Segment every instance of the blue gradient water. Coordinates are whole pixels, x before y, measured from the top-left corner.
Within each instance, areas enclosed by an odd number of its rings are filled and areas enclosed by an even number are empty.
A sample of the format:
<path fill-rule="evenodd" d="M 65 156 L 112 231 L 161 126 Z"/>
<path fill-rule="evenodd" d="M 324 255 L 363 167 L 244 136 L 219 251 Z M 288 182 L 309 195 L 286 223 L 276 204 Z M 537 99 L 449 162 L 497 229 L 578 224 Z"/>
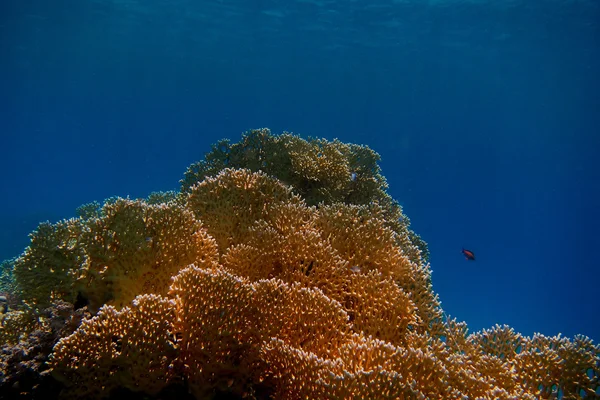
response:
<path fill-rule="evenodd" d="M 97 0 L 3 0 L 0 4 L 0 259 L 15 256 L 27 245 L 27 234 L 41 220 L 71 217 L 77 205 L 115 195 L 141 197 L 155 190 L 176 189 L 186 167 L 203 156 L 218 138 L 239 139 L 241 131 L 261 127 L 369 145 L 381 154 L 383 172 L 390 184 L 390 193 L 403 205 L 415 228 L 430 245 L 434 287 L 449 314 L 467 322 L 471 331 L 506 323 L 525 334 L 585 334 L 600 341 L 598 304 L 600 224 L 600 4 L 596 1 L 461 1 L 307 0 L 285 1 Z M 475 251 L 478 261 L 468 263 L 459 252 L 463 246 Z"/>

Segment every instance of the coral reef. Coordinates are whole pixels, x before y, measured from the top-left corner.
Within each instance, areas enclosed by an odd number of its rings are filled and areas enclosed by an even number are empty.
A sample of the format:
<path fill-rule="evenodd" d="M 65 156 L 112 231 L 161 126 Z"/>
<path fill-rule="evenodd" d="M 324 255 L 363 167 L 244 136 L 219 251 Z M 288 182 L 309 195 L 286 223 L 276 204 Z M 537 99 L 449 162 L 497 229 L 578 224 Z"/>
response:
<path fill-rule="evenodd" d="M 22 311 L 12 311 L 0 317 L 0 342 L 3 343 L 0 354 L 0 398 L 34 398 L 45 399 L 57 396 L 61 390 L 61 385 L 51 376 L 49 367 L 47 363 L 49 356 L 58 340 L 73 333 L 87 314 L 86 309 L 74 310 L 72 304 L 62 301 L 57 301 L 39 315 L 30 315 Z"/>
<path fill-rule="evenodd" d="M 157 192 L 153 192 L 147 197 L 146 202 L 153 205 L 173 202 L 178 200 L 178 193 L 174 191 L 159 191 Z"/>
<path fill-rule="evenodd" d="M 13 274 L 14 268 L 14 259 L 8 259 L 0 263 L 0 293 L 6 294 L 14 291 L 14 278 Z"/>
<path fill-rule="evenodd" d="M 168 367 L 175 349 L 174 344 L 171 340 L 170 331 L 173 324 L 174 312 L 172 302 L 157 295 L 141 295 L 135 299 L 131 307 L 124 307 L 120 312 L 111 306 L 103 306 L 96 316 L 83 322 L 74 334 L 60 340 L 55 347 L 51 366 L 55 377 L 67 386 L 63 392 L 65 396 L 73 398 L 101 398 L 112 390 L 121 387 L 140 390 L 152 395 L 157 393 L 164 387 L 167 376 Z"/>
<path fill-rule="evenodd" d="M 362 205 L 367 205 L 373 202 L 379 203 L 385 216 L 386 224 L 399 234 L 400 245 L 408 245 L 414 249 L 409 255 L 413 261 L 428 261 L 429 253 L 426 243 L 409 228 L 410 221 L 402 212 L 401 206 L 386 193 L 387 183 L 377 163 L 381 157 L 367 146 L 343 143 L 338 140 L 311 139 L 305 140 L 295 135 L 288 133 L 273 135 L 268 128 L 248 131 L 239 143 L 232 144 L 227 140 L 223 140 L 212 146 L 212 151 L 205 155 L 205 159 L 191 165 L 187 170 L 181 182 L 181 193 L 188 193 L 194 185 L 209 177 L 213 177 L 226 168 L 241 169 L 248 169 L 254 172 L 260 171 L 291 187 L 309 205 L 340 203 Z"/>
<path fill-rule="evenodd" d="M 173 202 L 150 205 L 143 201 L 116 198 L 106 202 L 95 217 L 89 213 L 84 217 L 62 221 L 56 224 L 42 223 L 31 236 L 31 244 L 20 257 L 15 260 L 14 272 L 17 290 L 31 307 L 40 311 L 58 298 L 75 304 L 78 296 L 83 296 L 93 311 L 106 303 L 120 307 L 130 303 L 136 295 L 143 293 L 166 293 L 172 276 L 184 265 L 194 262 L 205 263 L 209 266 L 217 260 L 217 248 L 213 239 L 208 236 L 191 211 Z"/>
<path fill-rule="evenodd" d="M 96 201 L 92 201 L 94 202 L 87 203 L 80 206 L 76 209 L 75 213 L 79 218 L 84 219 L 89 219 L 94 217 L 98 217 L 101 215 L 101 211 L 102 205 Z"/>
<path fill-rule="evenodd" d="M 105 303 L 120 307 L 129 304 L 135 296 L 142 293 L 151 294 L 164 294 L 168 289 L 171 278 L 182 266 L 195 262 L 208 266 L 216 262 L 217 249 L 213 239 L 208 237 L 200 222 L 195 218 L 192 212 L 174 203 L 150 205 L 140 200 L 118 199 L 103 206 L 100 218 L 94 218 L 81 222 L 86 231 L 80 237 L 79 246 L 85 257 L 81 265 L 75 289 L 87 299 L 92 310 L 96 310 Z"/>
<path fill-rule="evenodd" d="M 182 183 L 182 192 L 151 195 L 148 200 L 108 199 L 102 206 L 95 204 L 80 209 L 78 218 L 40 225 L 31 236 L 31 244 L 15 262 L 11 289 L 23 299 L 23 305 L 0 316 L 0 338 L 5 344 L 0 362 L 0 390 L 10 385 L 14 393 L 33 394 L 35 384 L 61 391 L 62 398 L 106 399 L 123 393 L 162 398 L 188 391 L 194 399 L 227 397 L 265 399 L 333 398 L 340 399 L 476 399 L 600 398 L 600 347 L 585 337 L 523 337 L 505 325 L 470 334 L 465 324 L 446 318 L 432 287 L 425 245 L 409 228 L 398 204 L 387 195 L 385 180 L 380 174 L 376 153 L 366 147 L 322 140 L 304 140 L 290 134 L 275 136 L 265 129 L 247 133 L 238 144 L 219 142 L 205 160 L 190 167 Z"/>
<path fill-rule="evenodd" d="M 14 270 L 15 288 L 27 306 L 40 311 L 48 307 L 55 300 L 62 300 L 72 303 L 76 301 L 75 283 L 81 272 L 81 267 L 85 261 L 85 256 L 79 244 L 85 230 L 79 219 L 69 219 L 53 224 L 46 222 L 41 223 L 35 231 L 30 234 L 31 243 L 24 252 L 14 261 Z"/>
<path fill-rule="evenodd" d="M 8 259 L 0 263 L 0 315 L 14 309 L 20 303 L 20 299 L 18 298 L 14 275 L 14 265 L 15 259 Z"/>

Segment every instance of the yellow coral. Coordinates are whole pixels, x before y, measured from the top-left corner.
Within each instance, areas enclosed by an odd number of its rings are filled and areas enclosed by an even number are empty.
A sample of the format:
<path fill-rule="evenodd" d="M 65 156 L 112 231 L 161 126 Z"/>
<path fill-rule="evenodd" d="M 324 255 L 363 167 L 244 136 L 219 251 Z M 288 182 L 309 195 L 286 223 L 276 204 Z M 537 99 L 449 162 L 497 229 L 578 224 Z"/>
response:
<path fill-rule="evenodd" d="M 351 179 L 356 172 L 351 170 L 346 154 L 340 148 L 343 144 L 338 141 L 330 142 L 323 140 L 305 141 L 290 134 L 281 136 L 280 140 L 286 141 L 286 147 L 289 152 L 292 170 L 306 182 L 306 187 L 297 186 L 300 191 L 312 191 L 311 203 L 336 201 L 342 198 L 350 185 L 356 180 Z"/>
<path fill-rule="evenodd" d="M 130 303 L 136 295 L 145 293 L 166 294 L 173 276 L 182 267 L 193 262 L 212 267 L 219 257 L 216 244 L 191 211 L 174 202 L 149 205 L 143 201 L 117 198 L 106 202 L 97 216 L 62 221 L 56 224 L 43 223 L 32 235 L 31 244 L 15 262 L 14 274 L 17 286 L 26 302 L 39 311 L 56 299 L 74 302 L 79 293 L 88 300 L 91 309 L 96 310 L 106 302 L 119 307 Z"/>
<path fill-rule="evenodd" d="M 304 288 L 300 285 L 288 285 L 278 280 L 263 280 L 252 283 L 219 269 L 203 269 L 191 264 L 175 277 L 168 299 L 154 294 L 138 296 L 131 307 L 126 307 L 119 311 L 111 306 L 104 306 L 96 317 L 84 322 L 74 334 L 61 340 L 55 347 L 52 363 L 55 377 L 67 385 L 64 395 L 79 398 L 104 398 L 114 388 L 121 387 L 153 394 L 164 388 L 170 379 L 185 378 L 196 397 L 202 398 L 215 390 L 228 390 L 240 393 L 250 393 L 263 382 L 275 379 L 270 368 L 260 356 L 260 349 L 273 337 L 277 337 L 289 344 L 324 356 L 335 357 L 349 334 L 348 317 L 339 304 L 329 299 L 317 290 Z"/>
<path fill-rule="evenodd" d="M 598 347 L 580 336 L 574 342 L 537 335 L 522 351 L 515 347 L 520 337 L 508 328 L 497 327 L 488 332 L 467 338 L 459 323 L 449 333 L 454 347 L 426 334 L 410 332 L 404 334 L 404 344 L 397 345 L 360 334 L 351 334 L 352 322 L 340 303 L 331 299 L 318 289 L 309 289 L 298 283 L 288 284 L 276 279 L 251 282 L 218 268 L 204 269 L 193 265 L 184 269 L 176 276 L 167 299 L 156 295 L 138 297 L 131 308 L 120 310 L 105 306 L 97 317 L 84 323 L 74 335 L 60 341 L 55 350 L 53 365 L 57 376 L 72 383 L 66 394 L 100 398 L 112 388 L 119 386 L 155 393 L 171 380 L 184 376 L 196 398 L 202 398 L 216 391 L 230 391 L 246 397 L 268 392 L 272 398 L 335 398 L 348 399 L 371 398 L 444 398 L 522 399 L 547 398 L 557 388 L 574 397 L 583 391 L 592 396 L 598 385 Z M 378 299 L 381 295 L 367 292 L 366 299 Z M 502 354 L 512 352 L 510 358 Z"/>
<path fill-rule="evenodd" d="M 35 329 L 40 327 L 41 322 L 36 320 L 36 318 L 26 311 L 13 310 L 6 313 L 0 313 L 0 344 L 13 345 L 18 344 L 22 337 L 25 336 Z"/>
<path fill-rule="evenodd" d="M 337 142 L 305 141 L 287 134 L 273 139 L 266 131 L 247 136 L 243 145 L 214 149 L 220 160 L 201 165 L 197 171 L 202 180 L 191 183 L 178 201 L 151 205 L 144 202 L 119 199 L 108 202 L 97 215 L 42 228 L 20 261 L 21 289 L 37 304 L 57 295 L 71 298 L 79 290 L 89 298 L 93 308 L 107 302 L 96 315 L 56 345 L 51 365 L 55 376 L 67 385 L 66 396 L 85 398 L 105 398 L 113 388 L 125 388 L 154 395 L 172 382 L 184 382 L 197 399 L 225 392 L 248 398 L 429 399 L 465 398 L 500 399 L 550 398 L 560 392 L 566 398 L 599 397 L 600 348 L 585 337 L 523 337 L 505 325 L 469 335 L 465 324 L 445 318 L 431 284 L 430 269 L 404 219 L 399 221 L 400 208 L 386 195 L 373 152 Z M 247 162 L 254 168 L 273 169 L 277 162 L 284 162 L 290 187 L 268 173 L 224 167 Z M 55 287 L 33 288 L 33 275 L 59 270 Z M 355 204 L 335 203 L 339 197 L 354 198 Z M 362 174 L 360 178 L 342 177 L 355 170 Z M 368 192 L 364 197 L 354 190 L 359 187 Z M 316 205 L 314 199 L 328 200 Z M 20 336 L 5 336 L 14 341 Z"/>
<path fill-rule="evenodd" d="M 121 387 L 156 395 L 167 384 L 168 368 L 175 355 L 176 347 L 172 340 L 171 332 L 174 315 L 172 301 L 156 295 L 143 295 L 136 298 L 132 305 L 119 311 L 111 306 L 104 306 L 94 318 L 84 321 L 75 333 L 61 340 L 56 344 L 50 365 L 53 369 L 53 375 L 65 385 L 63 396 L 70 398 L 106 398 L 113 389 Z"/>
<path fill-rule="evenodd" d="M 70 219 L 54 224 L 47 222 L 41 223 L 31 235 L 31 243 L 19 258 L 14 261 L 14 275 L 17 288 L 25 302 L 38 309 L 42 309 L 50 305 L 53 299 L 61 299 L 74 302 L 76 297 L 74 285 L 79 273 L 79 268 L 84 261 L 85 255 L 79 244 L 82 233 L 84 229 L 79 219 Z"/>
<path fill-rule="evenodd" d="M 178 272 L 180 268 L 193 262 L 197 262 L 209 267 L 215 264 L 218 256 L 216 245 L 190 211 L 174 203 L 151 205 L 139 200 L 118 199 L 105 205 L 102 210 L 102 216 L 85 222 L 87 229 L 83 236 L 82 243 L 86 256 L 79 281 L 79 289 L 89 301 L 92 308 L 96 309 L 107 302 L 118 307 L 128 304 L 139 294 L 166 294 L 171 282 L 171 277 Z"/>
<path fill-rule="evenodd" d="M 340 302 L 352 318 L 354 327 L 357 331 L 402 344 L 407 328 L 424 330 L 433 319 L 442 315 L 438 304 L 430 289 L 428 270 L 411 262 L 397 245 L 394 232 L 385 226 L 381 220 L 369 217 L 366 206 L 349 206 L 339 205 L 327 206 L 316 209 L 297 204 L 279 203 L 268 207 L 269 212 L 265 219 L 254 224 L 240 245 L 229 247 L 223 258 L 223 265 L 232 272 L 252 280 L 275 277 L 288 282 L 296 282 L 308 287 L 318 287 L 329 297 Z"/>
<path fill-rule="evenodd" d="M 352 274 L 349 280 L 345 300 L 345 308 L 351 316 L 351 320 L 356 331 L 369 336 L 396 344 L 406 344 L 406 339 L 407 332 L 417 329 L 421 323 L 417 313 L 417 308 L 410 295 L 395 284 L 392 280 L 383 278 L 378 272 L 372 272 L 365 274 Z"/>
<path fill-rule="evenodd" d="M 244 134 L 240 142 L 232 145 L 226 140 L 221 141 L 206 155 L 206 159 L 191 165 L 186 172 L 182 184 L 182 193 L 189 193 L 192 187 L 210 177 L 214 177 L 226 168 L 241 169 L 248 169 L 254 172 L 260 171 L 288 185 L 310 205 L 316 205 L 323 202 L 329 204 L 339 202 L 358 205 L 379 204 L 387 225 L 399 234 L 398 239 L 412 261 L 428 260 L 427 244 L 409 228 L 409 219 L 402 214 L 401 206 L 386 193 L 387 183 L 377 163 L 381 157 L 367 146 L 343 143 L 339 140 L 329 141 L 322 139 L 313 139 L 305 140 L 296 135 L 288 133 L 273 135 L 269 129 L 264 128 L 250 131 Z"/>
<path fill-rule="evenodd" d="M 589 338 L 579 335 L 572 340 L 560 336 L 548 337 L 537 333 L 531 338 L 524 338 L 521 351 L 516 355 L 513 364 L 524 387 L 540 398 L 548 398 L 554 392 L 560 390 L 565 398 L 600 397 L 598 391 L 600 387 L 599 381 L 600 375 L 600 347 L 593 344 Z"/>
<path fill-rule="evenodd" d="M 310 349 L 324 355 L 334 355 L 348 328 L 346 324 L 347 316 L 338 304 L 327 299 L 322 293 L 299 286 L 289 286 L 279 280 L 262 280 L 253 284 L 221 270 L 205 270 L 192 266 L 181 271 L 175 279 L 170 293 L 175 299 L 177 316 L 173 331 L 180 335 L 179 345 L 181 349 L 176 364 L 186 377 L 194 394 L 200 398 L 213 388 L 228 389 L 241 393 L 270 377 L 269 368 L 259 356 L 259 350 L 267 340 L 275 336 L 299 347 Z"/>
<path fill-rule="evenodd" d="M 225 169 L 213 178 L 208 178 L 196 185 L 191 187 L 187 200 L 187 205 L 206 226 L 209 232 L 215 239 L 221 251 L 239 242 L 240 237 L 246 234 L 248 228 L 256 221 L 266 216 L 270 205 L 282 202 L 288 202 L 301 203 L 300 198 L 292 193 L 288 187 L 262 173 L 253 173 L 248 170 L 241 170 Z"/>
<path fill-rule="evenodd" d="M 320 229 L 322 237 L 326 238 L 341 257 L 348 261 L 352 269 L 363 272 L 378 271 L 384 277 L 393 279 L 403 291 L 410 294 L 412 302 L 416 305 L 420 324 L 427 326 L 440 320 L 442 314 L 438 301 L 431 288 L 430 272 L 428 266 L 413 262 L 407 254 L 407 250 L 415 251 L 414 246 L 410 245 L 402 247 L 398 238 L 399 234 L 387 226 L 381 208 L 377 205 L 359 206 L 342 204 L 320 207 L 317 218 L 317 225 Z"/>
<path fill-rule="evenodd" d="M 287 284 L 277 279 L 270 279 L 257 282 L 252 284 L 255 293 L 254 302 L 259 313 L 260 336 L 263 346 L 272 338 L 277 337 L 289 345 L 311 352 L 321 357 L 338 358 L 340 347 L 350 335 L 349 317 L 338 302 L 327 297 L 320 290 L 303 287 L 299 284 Z"/>
<path fill-rule="evenodd" d="M 188 381 L 191 391 L 198 398 L 203 398 L 215 388 L 226 388 L 235 385 L 234 389 L 243 390 L 252 376 L 252 367 L 257 358 L 252 356 L 257 342 L 257 328 L 253 325 L 255 312 L 252 302 L 252 288 L 242 279 L 221 271 L 203 270 L 193 265 L 181 271 L 175 278 L 170 294 L 174 298 L 176 318 L 172 329 L 177 338 L 180 350 L 174 365 L 176 370 L 185 376 Z"/>

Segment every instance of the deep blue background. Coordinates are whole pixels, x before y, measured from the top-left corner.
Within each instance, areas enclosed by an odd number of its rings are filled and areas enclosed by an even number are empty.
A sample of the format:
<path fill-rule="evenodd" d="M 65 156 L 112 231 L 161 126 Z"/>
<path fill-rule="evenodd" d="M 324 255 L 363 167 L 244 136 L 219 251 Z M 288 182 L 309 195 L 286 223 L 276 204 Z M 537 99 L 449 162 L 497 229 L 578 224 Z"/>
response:
<path fill-rule="evenodd" d="M 462 1 L 306 0 L 287 1 L 97 0 L 4 0 L 0 2 L 0 259 L 17 255 L 27 244 L 27 234 L 40 221 L 72 217 L 77 205 L 115 195 L 141 197 L 155 190 L 176 189 L 186 167 L 210 149 L 210 144 L 225 136 L 237 142 L 242 131 L 262 127 L 369 145 L 381 154 L 383 173 L 388 178 L 391 194 L 402 203 L 416 230 L 430 245 L 434 287 L 448 313 L 468 322 L 471 331 L 506 323 L 526 334 L 585 334 L 599 342 L 600 161 L 600 9 L 597 1 Z M 460 253 L 462 245 L 476 252 L 477 262 L 466 262 Z"/>

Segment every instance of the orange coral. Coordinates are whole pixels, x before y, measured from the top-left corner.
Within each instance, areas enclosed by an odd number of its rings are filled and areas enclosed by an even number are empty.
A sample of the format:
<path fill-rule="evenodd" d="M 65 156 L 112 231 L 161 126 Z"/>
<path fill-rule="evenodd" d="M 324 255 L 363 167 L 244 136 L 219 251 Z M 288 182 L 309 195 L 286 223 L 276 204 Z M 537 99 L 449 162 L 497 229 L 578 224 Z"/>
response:
<path fill-rule="evenodd" d="M 321 235 L 329 241 L 342 258 L 348 261 L 351 268 L 362 272 L 377 271 L 385 278 L 392 278 L 403 291 L 410 294 L 411 300 L 417 307 L 417 313 L 421 324 L 425 326 L 440 320 L 442 314 L 438 301 L 431 288 L 430 272 L 428 266 L 413 262 L 407 253 L 416 252 L 416 248 L 411 243 L 402 247 L 398 238 L 399 234 L 387 226 L 381 207 L 376 204 L 365 206 L 358 206 L 342 204 L 336 204 L 320 208 L 317 218 L 317 225 L 321 231 Z"/>
<path fill-rule="evenodd" d="M 77 219 L 70 219 L 54 224 L 47 222 L 41 223 L 31 235 L 31 243 L 19 258 L 14 261 L 14 273 L 17 289 L 26 303 L 38 309 L 42 309 L 50 305 L 53 299 L 63 299 L 74 303 L 76 296 L 74 285 L 79 275 L 79 268 L 84 261 L 85 255 L 82 249 L 79 245 L 80 239 L 84 229 Z"/>
<path fill-rule="evenodd" d="M 257 342 L 256 329 L 253 325 L 255 312 L 252 302 L 252 289 L 244 280 L 221 271 L 211 271 L 191 266 L 181 271 L 175 278 L 170 294 L 174 298 L 176 318 L 172 330 L 177 337 L 180 350 L 174 368 L 185 376 L 189 383 L 191 392 L 199 398 L 203 398 L 213 390 L 217 388 L 225 389 L 234 385 L 234 389 L 243 390 L 251 378 L 251 368 L 254 361 L 253 352 Z"/>
<path fill-rule="evenodd" d="M 245 137 L 243 145 L 214 148 L 212 161 L 200 165 L 195 176 L 204 180 L 190 183 L 179 197 L 157 204 L 121 199 L 109 201 L 97 214 L 40 228 L 29 249 L 21 256 L 18 281 L 33 305 L 58 297 L 72 298 L 80 290 L 95 308 L 106 303 L 97 314 L 56 345 L 51 365 L 57 378 L 67 385 L 65 395 L 83 398 L 104 398 L 116 387 L 155 395 L 172 382 L 185 382 L 194 397 L 203 398 L 224 392 L 251 398 L 357 398 L 440 399 L 453 398 L 510 399 L 550 398 L 560 392 L 566 398 L 599 397 L 600 348 L 585 337 L 569 339 L 539 335 L 526 339 L 509 328 L 500 326 L 469 335 L 465 324 L 445 318 L 431 284 L 430 269 L 416 240 L 400 217 L 400 208 L 386 195 L 373 152 L 336 142 L 304 141 L 292 135 L 272 136 L 261 130 Z M 290 187 L 269 173 L 224 167 L 239 163 L 251 164 L 253 168 L 274 169 L 277 162 L 285 163 L 283 175 L 293 183 Z M 32 284 L 34 274 L 59 272 L 51 286 L 35 289 Z M 357 170 L 365 174 L 356 182 L 345 174 Z M 353 204 L 336 202 L 338 198 L 355 199 Z M 353 192 L 361 184 L 367 195 Z M 14 341 L 20 336 L 5 336 Z"/>
<path fill-rule="evenodd" d="M 79 289 L 90 302 L 92 308 L 96 308 L 108 302 L 119 307 L 128 304 L 140 293 L 166 294 L 171 282 L 171 277 L 184 265 L 196 262 L 209 267 L 216 263 L 218 256 L 216 244 L 190 211 L 173 202 L 164 204 L 151 205 L 139 200 L 118 199 L 108 203 L 102 208 L 101 217 L 91 219 L 85 222 L 87 228 L 83 236 L 82 243 L 86 256 L 79 281 Z"/>
<path fill-rule="evenodd" d="M 18 344 L 22 337 L 28 334 L 40 325 L 28 312 L 15 310 L 0 314 L 0 343 L 8 345 Z"/>
<path fill-rule="evenodd" d="M 68 390 L 79 395 L 100 397 L 108 388 L 122 386 L 154 393 L 166 384 L 168 379 L 184 376 L 196 397 L 201 398 L 216 391 L 231 391 L 240 395 L 252 396 L 268 392 L 272 398 L 451 398 L 528 399 L 549 397 L 544 383 L 567 393 L 594 392 L 598 378 L 584 376 L 589 368 L 597 375 L 598 348 L 580 337 L 574 343 L 556 338 L 535 337 L 537 348 L 518 351 L 519 336 L 505 327 L 466 338 L 460 323 L 449 333 L 454 347 L 426 334 L 405 333 L 403 345 L 394 345 L 386 341 L 351 333 L 353 325 L 341 304 L 325 296 L 322 292 L 297 283 L 288 284 L 276 279 L 251 282 L 219 269 L 203 269 L 192 265 L 178 273 L 169 293 L 170 299 L 157 296 L 140 296 L 133 307 L 118 312 L 112 307 L 104 307 L 97 317 L 83 324 L 77 332 L 57 345 L 53 365 L 62 378 L 90 388 L 85 394 L 74 387 Z M 160 360 L 143 352 L 157 348 L 163 356 Z M 125 372 L 129 363 L 141 368 L 132 376 Z M 155 365 L 154 375 L 146 376 L 141 371 Z M 125 347 L 130 350 L 126 361 L 119 361 Z M 377 299 L 382 295 L 367 292 L 366 299 Z M 555 375 L 548 362 L 562 369 Z M 548 358 L 546 351 L 556 351 L 556 356 Z M 116 368 L 124 362 L 126 369 Z M 543 380 L 554 376 L 556 381 Z"/>
<path fill-rule="evenodd" d="M 379 338 L 401 343 L 408 328 L 421 330 L 442 313 L 437 302 L 430 289 L 428 270 L 411 262 L 397 245 L 394 232 L 379 219 L 369 216 L 367 206 L 349 206 L 339 205 L 311 208 L 298 204 L 278 204 L 268 207 L 269 212 L 265 219 L 254 224 L 240 245 L 229 247 L 223 258 L 223 265 L 232 272 L 253 280 L 276 277 L 287 282 L 297 282 L 309 287 L 318 287 L 328 296 L 340 302 L 351 316 L 356 330 Z"/>
<path fill-rule="evenodd" d="M 337 356 L 339 348 L 349 334 L 348 317 L 339 304 L 329 299 L 317 290 L 304 288 L 299 285 L 288 285 L 278 280 L 267 280 L 251 283 L 219 269 L 203 269 L 191 264 L 175 277 L 168 299 L 155 295 L 138 296 L 131 307 L 126 307 L 119 311 L 110 306 L 103 307 L 96 317 L 84 322 L 75 334 L 61 340 L 55 347 L 52 363 L 55 376 L 68 386 L 64 395 L 80 398 L 105 398 L 111 390 L 118 387 L 155 394 L 167 384 L 169 380 L 184 376 L 193 394 L 200 399 L 216 390 L 228 390 L 240 393 L 252 393 L 263 382 L 277 380 L 271 369 L 260 356 L 260 349 L 274 336 L 291 345 L 331 357 Z"/>
<path fill-rule="evenodd" d="M 83 322 L 75 333 L 59 341 L 55 347 L 51 362 L 54 376 L 66 386 L 62 395 L 72 398 L 106 398 L 112 389 L 123 387 L 135 391 L 142 390 L 149 394 L 157 394 L 166 384 L 168 367 L 175 355 L 175 345 L 172 340 L 171 332 L 174 316 L 172 301 L 156 295 L 143 295 L 136 298 L 132 305 L 119 311 L 111 306 L 104 306 L 94 318 Z"/>
<path fill-rule="evenodd" d="M 226 168 L 237 169 L 247 169 L 254 172 L 262 172 L 293 188 L 309 205 L 341 203 L 361 205 L 367 205 L 374 202 L 379 204 L 387 225 L 399 234 L 398 238 L 412 261 L 427 260 L 429 255 L 426 243 L 416 234 L 408 228 L 409 220 L 403 213 L 398 203 L 386 193 L 387 183 L 378 165 L 380 156 L 367 146 L 343 143 L 339 140 L 329 141 L 322 139 L 313 139 L 305 140 L 296 135 L 288 133 L 273 135 L 269 129 L 264 128 L 246 132 L 239 143 L 230 144 L 228 140 L 223 140 L 216 144 L 203 160 L 190 166 L 181 182 L 182 193 L 189 193 L 192 187 L 210 177 L 214 177 Z"/>
<path fill-rule="evenodd" d="M 114 387 L 121 386 L 154 394 L 171 380 L 183 375 L 196 398 L 202 398 L 216 391 L 228 391 L 247 396 L 268 393 L 274 398 L 290 399 L 303 398 L 455 398 L 522 399 L 549 398 L 548 386 L 574 396 L 582 391 L 592 395 L 598 381 L 586 371 L 592 369 L 597 376 L 598 348 L 582 337 L 574 341 L 538 336 L 533 339 L 538 347 L 519 351 L 515 346 L 520 337 L 509 329 L 498 327 L 491 331 L 456 342 L 463 350 L 455 351 L 443 342 L 428 335 L 409 333 L 403 346 L 396 346 L 386 341 L 351 333 L 352 324 L 342 306 L 319 291 L 274 279 L 251 282 L 219 269 L 203 269 L 193 265 L 178 273 L 169 293 L 170 299 L 154 295 L 138 297 L 131 308 L 127 307 L 120 312 L 111 307 L 104 307 L 97 317 L 84 323 L 76 333 L 60 341 L 55 350 L 53 367 L 60 378 L 72 383 L 66 393 L 78 396 L 101 397 Z M 453 335 L 457 337 L 465 333 L 458 325 Z M 515 351 L 510 357 L 502 356 L 502 351 Z M 548 358 L 546 351 L 556 351 L 556 356 Z"/>
<path fill-rule="evenodd" d="M 205 270 L 192 266 L 181 271 L 175 279 L 170 293 L 175 299 L 177 316 L 173 331 L 180 334 L 180 353 L 175 363 L 186 377 L 194 394 L 200 398 L 216 388 L 242 393 L 253 390 L 253 386 L 273 377 L 268 366 L 259 356 L 259 349 L 272 337 L 277 337 L 291 344 L 318 352 L 323 355 L 334 355 L 344 337 L 344 332 L 348 332 L 347 316 L 338 304 L 326 298 L 321 292 L 295 285 L 290 286 L 278 280 L 261 280 L 253 284 L 221 270 Z"/>
<path fill-rule="evenodd" d="M 301 203 L 300 198 L 292 193 L 291 189 L 286 186 L 262 173 L 252 173 L 248 170 L 241 170 L 225 169 L 213 178 L 208 178 L 196 185 L 191 187 L 187 200 L 187 207 L 194 212 L 197 218 L 201 219 L 217 242 L 221 251 L 239 242 L 240 237 L 246 233 L 248 228 L 256 221 L 263 218 L 267 215 L 269 205 L 285 202 Z"/>
<path fill-rule="evenodd" d="M 599 399 L 600 381 L 600 347 L 593 344 L 589 338 L 579 335 L 572 340 L 560 336 L 548 337 L 537 333 L 532 337 L 523 339 L 521 351 L 515 357 L 511 364 L 515 366 L 516 373 L 525 389 L 539 398 L 548 398 L 554 393 L 560 390 L 565 398 L 595 397 Z"/>

